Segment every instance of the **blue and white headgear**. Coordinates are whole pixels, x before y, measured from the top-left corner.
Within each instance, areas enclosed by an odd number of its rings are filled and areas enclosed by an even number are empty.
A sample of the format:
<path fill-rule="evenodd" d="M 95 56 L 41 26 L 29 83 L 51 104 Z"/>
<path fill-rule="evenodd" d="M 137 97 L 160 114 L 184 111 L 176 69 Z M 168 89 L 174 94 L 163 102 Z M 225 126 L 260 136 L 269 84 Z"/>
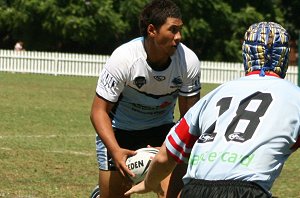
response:
<path fill-rule="evenodd" d="M 287 31 L 280 25 L 276 23 L 272 22 L 262 22 L 251 25 L 245 34 L 242 49 L 243 61 L 244 67 L 246 74 L 252 71 L 260 71 L 260 76 L 265 76 L 265 71 L 272 71 L 279 75 L 282 79 L 285 77 L 288 66 L 290 48 L 289 47 L 289 36 Z"/>

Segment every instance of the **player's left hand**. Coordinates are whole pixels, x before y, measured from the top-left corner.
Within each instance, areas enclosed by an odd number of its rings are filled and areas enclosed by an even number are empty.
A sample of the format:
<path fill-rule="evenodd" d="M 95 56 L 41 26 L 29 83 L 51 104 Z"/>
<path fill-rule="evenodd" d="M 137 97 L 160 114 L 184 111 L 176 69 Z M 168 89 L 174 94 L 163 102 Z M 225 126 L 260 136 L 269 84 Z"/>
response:
<path fill-rule="evenodd" d="M 164 193 L 160 185 L 155 189 L 151 189 L 146 187 L 144 181 L 141 182 L 136 185 L 135 185 L 123 195 L 127 196 L 131 196 L 130 195 L 135 193 L 140 194 L 149 193 L 147 192 L 153 191 L 161 195 L 162 197 L 164 194 Z"/>
<path fill-rule="evenodd" d="M 126 194 L 123 195 L 127 196 L 131 196 L 129 195 L 136 193 L 141 194 L 146 193 L 151 191 L 145 188 L 145 186 L 144 181 L 143 181 L 139 183 L 138 184 L 133 186 L 131 189 L 124 193 Z"/>

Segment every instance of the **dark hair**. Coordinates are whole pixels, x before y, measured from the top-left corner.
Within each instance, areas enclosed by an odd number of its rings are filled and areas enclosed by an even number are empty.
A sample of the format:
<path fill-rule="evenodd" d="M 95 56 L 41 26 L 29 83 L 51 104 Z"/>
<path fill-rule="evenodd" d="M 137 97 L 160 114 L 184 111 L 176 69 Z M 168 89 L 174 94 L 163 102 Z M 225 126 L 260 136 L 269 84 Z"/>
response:
<path fill-rule="evenodd" d="M 142 36 L 147 37 L 147 29 L 150 24 L 152 24 L 157 28 L 159 29 L 166 21 L 168 17 L 181 19 L 182 18 L 180 9 L 179 8 L 175 3 L 170 0 L 154 0 L 145 6 L 140 15 L 139 22 L 140 32 Z"/>

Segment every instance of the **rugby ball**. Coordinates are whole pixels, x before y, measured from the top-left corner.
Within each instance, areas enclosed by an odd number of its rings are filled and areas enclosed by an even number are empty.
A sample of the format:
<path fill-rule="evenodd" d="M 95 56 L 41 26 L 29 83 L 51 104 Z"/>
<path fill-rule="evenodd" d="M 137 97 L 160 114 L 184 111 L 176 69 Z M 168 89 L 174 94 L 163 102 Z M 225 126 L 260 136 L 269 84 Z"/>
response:
<path fill-rule="evenodd" d="M 145 176 L 148 171 L 150 164 L 155 155 L 158 153 L 158 149 L 154 148 L 142 148 L 135 151 L 137 152 L 136 155 L 130 157 L 126 160 L 126 164 L 129 170 L 135 174 L 135 177 L 133 177 L 129 176 L 129 177 L 135 185 L 136 184 L 144 180 Z"/>

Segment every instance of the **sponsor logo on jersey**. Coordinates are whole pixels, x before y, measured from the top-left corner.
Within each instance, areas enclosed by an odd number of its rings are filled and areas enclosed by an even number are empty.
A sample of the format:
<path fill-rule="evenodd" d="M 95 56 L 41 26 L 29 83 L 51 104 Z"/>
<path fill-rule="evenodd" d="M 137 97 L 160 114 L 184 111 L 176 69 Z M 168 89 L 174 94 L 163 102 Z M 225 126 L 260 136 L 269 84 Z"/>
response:
<path fill-rule="evenodd" d="M 246 140 L 245 139 L 243 136 L 243 133 L 236 132 L 234 133 L 229 135 L 228 138 L 230 140 L 238 141 L 242 142 Z"/>
<path fill-rule="evenodd" d="M 142 76 L 139 76 L 134 79 L 134 83 L 139 89 L 144 85 L 146 84 L 146 78 Z"/>
<path fill-rule="evenodd" d="M 104 87 L 111 88 L 115 87 L 118 83 L 118 81 L 106 70 L 104 68 L 101 76 L 101 82 Z"/>
<path fill-rule="evenodd" d="M 243 166 L 249 167 L 252 163 L 253 160 L 255 156 L 254 154 L 249 155 L 245 155 L 241 153 L 237 152 L 219 151 L 215 151 L 211 150 L 213 151 L 208 151 L 198 152 L 197 151 L 195 155 L 191 155 L 189 159 L 189 165 L 192 166 L 207 163 L 209 164 L 217 162 L 218 163 L 224 163 L 229 165 L 233 165 L 237 164 Z"/>
<path fill-rule="evenodd" d="M 172 83 L 175 85 L 169 87 L 173 88 L 177 88 L 181 87 L 183 82 L 180 76 L 177 77 L 172 80 Z"/>
<path fill-rule="evenodd" d="M 200 143 L 210 142 L 214 140 L 216 134 L 215 133 L 211 134 L 204 134 L 206 133 L 202 134 L 199 138 L 197 142 Z"/>
<path fill-rule="evenodd" d="M 154 79 L 158 81 L 162 81 L 166 79 L 166 77 L 164 76 L 154 76 Z"/>

